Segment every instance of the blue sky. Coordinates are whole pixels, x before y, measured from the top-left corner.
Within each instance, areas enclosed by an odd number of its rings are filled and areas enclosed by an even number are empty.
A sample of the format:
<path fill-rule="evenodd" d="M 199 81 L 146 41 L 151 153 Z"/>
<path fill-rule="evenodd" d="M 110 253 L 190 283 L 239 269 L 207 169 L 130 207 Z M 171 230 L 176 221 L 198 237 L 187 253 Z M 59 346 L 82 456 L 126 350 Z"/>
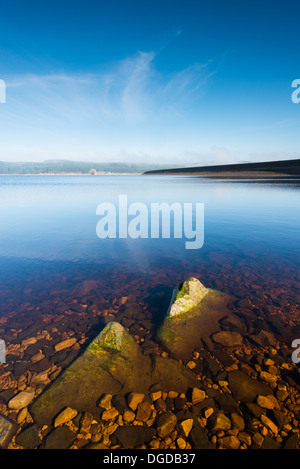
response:
<path fill-rule="evenodd" d="M 228 0 L 172 0 L 124 0 L 20 1 L 12 0 L 8 2 L 1 1 L 0 32 L 0 78 L 6 83 L 6 104 L 0 104 L 0 161 L 42 161 L 48 159 L 68 159 L 86 161 L 122 161 L 185 164 L 205 164 L 299 158 L 300 106 L 291 101 L 292 81 L 300 77 L 299 2 L 290 0 L 269 2 Z"/>

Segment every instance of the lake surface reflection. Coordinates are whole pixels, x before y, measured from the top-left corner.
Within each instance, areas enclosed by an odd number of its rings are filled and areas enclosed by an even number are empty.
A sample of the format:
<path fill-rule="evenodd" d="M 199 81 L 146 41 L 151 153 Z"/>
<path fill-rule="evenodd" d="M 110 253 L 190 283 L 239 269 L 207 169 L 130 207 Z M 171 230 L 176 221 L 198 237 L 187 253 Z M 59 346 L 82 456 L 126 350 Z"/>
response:
<path fill-rule="evenodd" d="M 80 302 L 80 295 L 94 294 L 106 304 L 124 296 L 133 295 L 158 314 L 168 303 L 171 290 L 176 284 L 191 275 L 196 276 L 205 286 L 222 290 L 241 298 L 247 298 L 259 308 L 276 310 L 287 318 L 295 318 L 298 311 L 300 278 L 299 270 L 300 196 L 300 180 L 295 178 L 281 178 L 260 180 L 201 177 L 165 176 L 0 176 L 0 315 L 4 316 L 14 311 L 20 311 L 23 320 L 41 310 L 46 301 L 51 314 L 51 306 L 62 300 L 66 303 L 75 298 Z M 99 239 L 95 230 L 100 217 L 96 213 L 97 205 L 109 201 L 118 208 L 119 195 L 126 195 L 129 203 L 142 203 L 149 207 L 151 203 L 204 203 L 204 243 L 201 249 L 185 249 L 185 239 L 174 238 L 172 231 L 170 239 L 157 238 L 137 239 Z M 94 280 L 94 289 L 80 290 L 80 286 Z M 11 318 L 11 328 L 16 319 Z"/>

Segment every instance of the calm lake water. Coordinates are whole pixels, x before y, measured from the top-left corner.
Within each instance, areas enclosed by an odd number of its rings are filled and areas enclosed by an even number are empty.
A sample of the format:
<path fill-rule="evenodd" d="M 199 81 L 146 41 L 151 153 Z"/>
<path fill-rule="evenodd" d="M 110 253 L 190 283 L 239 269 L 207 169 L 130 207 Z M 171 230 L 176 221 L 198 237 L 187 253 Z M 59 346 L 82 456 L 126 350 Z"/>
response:
<path fill-rule="evenodd" d="M 295 317 L 299 296 L 300 277 L 299 270 L 300 259 L 299 246 L 300 222 L 300 180 L 295 178 L 257 180 L 201 177 L 162 176 L 0 176 L 0 315 L 5 315 L 16 309 L 32 311 L 47 302 L 48 306 L 63 298 L 80 297 L 80 290 L 76 291 L 87 279 L 95 282 L 96 293 L 106 302 L 132 294 L 156 308 L 165 308 L 172 288 L 189 275 L 197 276 L 206 286 L 219 289 L 249 300 L 262 309 L 267 306 L 275 308 L 287 317 Z M 185 249 L 185 237 L 174 239 L 172 231 L 170 239 L 117 239 L 99 239 L 95 229 L 101 217 L 96 214 L 97 205 L 109 201 L 118 209 L 119 195 L 127 195 L 129 205 L 137 202 L 149 207 L 151 203 L 204 203 L 204 243 L 201 249 Z M 166 299 L 160 301 L 165 291 Z"/>

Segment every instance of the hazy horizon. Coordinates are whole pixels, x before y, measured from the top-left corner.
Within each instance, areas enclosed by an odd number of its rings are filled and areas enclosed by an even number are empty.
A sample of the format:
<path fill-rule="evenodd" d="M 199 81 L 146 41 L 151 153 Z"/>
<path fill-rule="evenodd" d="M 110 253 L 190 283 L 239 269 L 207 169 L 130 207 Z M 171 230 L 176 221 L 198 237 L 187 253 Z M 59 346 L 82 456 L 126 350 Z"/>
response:
<path fill-rule="evenodd" d="M 273 161 L 299 158 L 300 105 L 292 102 L 292 81 L 299 78 L 298 61 L 299 50 L 298 17 L 300 6 L 292 0 L 273 2 L 272 8 L 256 0 L 243 2 L 214 0 L 210 2 L 192 0 L 159 2 L 155 0 L 142 2 L 113 0 L 109 2 L 82 1 L 41 3 L 34 0 L 13 0 L 2 6 L 0 22 L 0 78 L 6 84 L 6 102 L 0 104 L 0 160 L 8 162 L 40 162 L 51 159 L 101 163 L 122 162 L 188 166 Z"/>
<path fill-rule="evenodd" d="M 9 162 L 0 160 L 0 164 L 15 165 L 30 165 L 43 165 L 52 164 L 56 165 L 63 164 L 68 164 L 76 166 L 81 164 L 90 166 L 90 169 L 93 169 L 99 165 L 107 166 L 112 165 L 118 165 L 118 164 L 131 166 L 130 165 L 147 168 L 153 166 L 153 169 L 159 168 L 164 169 L 168 169 L 182 167 L 201 167 L 216 166 L 220 165 L 220 163 L 216 162 L 215 163 L 210 161 L 206 162 L 187 164 L 181 163 L 183 164 L 177 164 L 170 162 L 170 164 L 159 162 L 149 161 L 128 161 L 124 162 L 120 161 L 92 161 L 60 159 L 47 159 L 49 160 L 37 161 L 13 161 Z M 292 159 L 272 160 L 256 161 L 238 161 L 234 163 L 222 163 L 221 166 L 225 166 L 233 164 L 238 164 L 261 163 L 289 161 L 299 161 L 299 158 Z M 98 167 L 97 171 L 102 171 Z"/>

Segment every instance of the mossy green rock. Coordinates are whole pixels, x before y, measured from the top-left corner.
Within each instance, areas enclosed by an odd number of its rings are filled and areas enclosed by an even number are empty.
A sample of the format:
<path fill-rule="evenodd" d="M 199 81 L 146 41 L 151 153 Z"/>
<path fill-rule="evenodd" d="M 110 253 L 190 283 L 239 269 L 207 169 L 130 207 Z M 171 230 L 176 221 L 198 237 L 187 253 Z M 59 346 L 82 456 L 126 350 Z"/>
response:
<path fill-rule="evenodd" d="M 158 329 L 157 338 L 163 347 L 173 356 L 178 359 L 184 359 L 188 357 L 194 349 L 201 345 L 201 338 L 206 337 L 219 330 L 219 320 L 230 313 L 225 306 L 234 299 L 231 296 L 216 290 L 205 288 L 198 279 L 190 276 L 183 284 L 178 286 L 174 291 L 166 318 Z"/>
<path fill-rule="evenodd" d="M 116 322 L 109 322 L 106 326 L 102 331 L 92 342 L 87 349 L 86 353 L 97 356 L 104 355 L 106 351 L 111 354 L 118 353 L 124 357 L 129 356 L 136 351 L 137 345 L 135 341 L 131 335 L 126 331 L 122 325 Z"/>
<path fill-rule="evenodd" d="M 31 411 L 37 421 L 44 423 L 55 416 L 66 405 L 81 411 L 89 411 L 93 413 L 97 408 L 96 403 L 100 396 L 105 393 L 117 394 L 121 391 L 125 382 L 129 387 L 135 377 L 134 368 L 140 368 L 142 360 L 141 351 L 132 336 L 118 323 L 110 322 L 92 342 L 88 347 L 51 385 L 32 405 Z"/>
<path fill-rule="evenodd" d="M 172 298 L 168 312 L 168 316 L 171 317 L 187 314 L 193 309 L 197 306 L 207 293 L 208 291 L 200 282 L 199 280 L 193 277 L 190 277 L 180 286 L 174 289 Z"/>
<path fill-rule="evenodd" d="M 31 406 L 30 411 L 37 423 L 42 424 L 51 424 L 55 416 L 65 407 L 70 407 L 80 412 L 88 411 L 95 415 L 100 411 L 96 403 L 104 393 L 124 395 L 132 391 L 146 394 L 151 385 L 159 382 L 162 389 L 173 389 L 179 392 L 185 392 L 187 388 L 196 385 L 195 376 L 182 365 L 169 358 L 155 360 L 149 356 L 143 355 L 142 350 L 131 335 L 118 323 L 111 321 L 91 343 L 88 347 L 37 399 Z"/>

